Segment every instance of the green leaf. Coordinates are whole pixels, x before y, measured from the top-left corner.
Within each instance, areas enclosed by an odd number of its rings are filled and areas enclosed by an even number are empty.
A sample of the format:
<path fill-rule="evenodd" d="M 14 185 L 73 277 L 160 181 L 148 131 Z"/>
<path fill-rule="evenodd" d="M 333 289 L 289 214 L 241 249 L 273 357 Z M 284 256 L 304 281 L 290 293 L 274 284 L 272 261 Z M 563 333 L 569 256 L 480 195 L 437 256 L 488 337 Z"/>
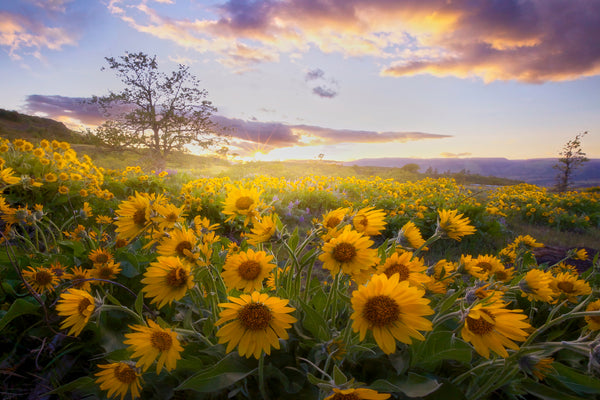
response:
<path fill-rule="evenodd" d="M 80 258 L 86 253 L 86 250 L 84 245 L 80 242 L 75 241 L 61 240 L 63 241 L 58 241 L 59 246 L 63 249 L 65 250 L 69 250 L 73 256 Z"/>
<path fill-rule="evenodd" d="M 334 365 L 333 372 L 333 376 L 335 384 L 340 386 L 346 383 L 348 379 L 338 367 L 337 365 Z"/>
<path fill-rule="evenodd" d="M 600 394 L 600 381 L 595 377 L 583 374 L 561 363 L 557 362 L 552 364 L 558 375 L 553 376 L 573 391 L 580 394 Z"/>
<path fill-rule="evenodd" d="M 0 331 L 11 321 L 15 318 L 22 315 L 31 314 L 37 314 L 40 307 L 39 304 L 35 304 L 22 299 L 15 300 L 6 313 L 0 320 Z"/>
<path fill-rule="evenodd" d="M 325 380 L 318 378 L 312 374 L 311 373 L 307 373 L 307 378 L 310 383 L 314 385 L 324 384 L 327 385 L 331 385 L 331 382 L 327 380 Z"/>
<path fill-rule="evenodd" d="M 527 380 L 527 381 L 522 382 L 521 387 L 528 393 L 533 395 L 537 398 L 545 400 L 586 400 L 582 398 L 570 395 L 562 391 L 559 391 L 539 383 Z"/>
<path fill-rule="evenodd" d="M 49 392 L 45 393 L 45 395 L 58 394 L 63 394 L 66 392 L 71 392 L 77 389 L 87 391 L 93 390 L 96 386 L 92 377 L 85 376 L 77 379 L 61 386 Z"/>
<path fill-rule="evenodd" d="M 297 247 L 299 242 L 299 238 L 298 227 L 296 227 L 290 237 L 288 241 L 288 244 L 291 250 L 294 251 L 295 251 Z"/>
<path fill-rule="evenodd" d="M 178 386 L 175 390 L 183 390 L 187 389 L 205 393 L 214 392 L 224 389 L 245 378 L 255 372 L 256 368 L 251 368 L 248 361 L 245 362 L 238 357 L 231 355 L 224 358 L 214 365 L 193 375 Z"/>
<path fill-rule="evenodd" d="M 431 394 L 425 397 L 425 400 L 445 400 L 449 399 L 456 400 L 467 400 L 462 390 L 457 386 L 448 382 L 444 382 L 440 388 Z"/>
<path fill-rule="evenodd" d="M 408 376 L 391 382 L 387 380 L 379 379 L 372 383 L 369 387 L 369 389 L 386 392 L 400 392 L 409 397 L 421 397 L 426 396 L 436 391 L 441 385 L 437 380 L 413 373 L 409 373 Z"/>
<path fill-rule="evenodd" d="M 327 329 L 327 324 L 322 315 L 309 305 L 300 299 L 298 300 L 302 308 L 302 313 L 304 314 L 304 318 L 302 322 L 303 327 L 305 328 L 317 338 L 324 341 L 329 339 Z"/>
<path fill-rule="evenodd" d="M 442 314 L 443 313 L 449 309 L 454 305 L 456 304 L 456 299 L 457 301 L 458 297 L 462 295 L 462 290 L 458 290 L 450 296 L 449 296 L 445 298 L 439 303 L 437 307 L 437 311 L 436 315 Z"/>
<path fill-rule="evenodd" d="M 135 311 L 136 311 L 138 315 L 142 316 L 143 303 L 144 295 L 142 291 L 140 291 L 137 297 L 134 305 Z"/>
<path fill-rule="evenodd" d="M 470 346 L 462 340 L 453 336 L 452 331 L 433 331 L 428 334 L 425 341 L 414 343 L 411 347 L 414 356 L 412 360 L 413 365 L 417 365 L 430 366 L 444 360 L 452 360 L 467 364 L 471 361 L 472 355 L 472 350 Z"/>

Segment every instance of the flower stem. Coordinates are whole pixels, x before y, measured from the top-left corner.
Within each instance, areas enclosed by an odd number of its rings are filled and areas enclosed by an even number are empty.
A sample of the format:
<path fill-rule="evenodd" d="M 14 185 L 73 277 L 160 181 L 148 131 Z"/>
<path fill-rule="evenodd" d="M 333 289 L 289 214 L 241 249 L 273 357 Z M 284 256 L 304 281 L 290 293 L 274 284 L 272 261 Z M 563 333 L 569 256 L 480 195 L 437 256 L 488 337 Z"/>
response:
<path fill-rule="evenodd" d="M 267 394 L 265 385 L 264 368 L 264 360 L 265 354 L 263 351 L 258 361 L 259 386 L 259 390 L 263 399 L 265 400 L 269 400 L 268 394 Z"/>

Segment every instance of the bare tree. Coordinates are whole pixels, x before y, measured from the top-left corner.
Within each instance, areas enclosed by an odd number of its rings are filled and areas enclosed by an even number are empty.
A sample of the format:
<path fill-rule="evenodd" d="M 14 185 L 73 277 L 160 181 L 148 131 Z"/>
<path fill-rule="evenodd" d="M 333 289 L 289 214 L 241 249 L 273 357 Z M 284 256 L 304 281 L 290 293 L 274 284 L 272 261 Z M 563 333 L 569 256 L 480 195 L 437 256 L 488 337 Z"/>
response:
<path fill-rule="evenodd" d="M 585 162 L 589 161 L 585 154 L 581 148 L 581 140 L 588 132 L 579 133 L 574 139 L 568 141 L 559 153 L 558 163 L 554 167 L 559 171 L 556 178 L 556 183 L 555 187 L 557 191 L 562 192 L 567 191 L 572 182 L 572 176 L 575 169 Z"/>
<path fill-rule="evenodd" d="M 128 53 L 118 58 L 106 57 L 109 67 L 126 86 L 121 92 L 110 92 L 108 96 L 93 97 L 92 101 L 97 104 L 108 120 L 94 132 L 95 137 L 101 142 L 116 149 L 150 149 L 155 166 L 160 169 L 164 169 L 167 157 L 174 151 L 186 151 L 185 145 L 193 144 L 206 148 L 226 143 L 226 135 L 224 130 L 210 120 L 210 116 L 218 110 L 206 99 L 207 91 L 200 88 L 199 80 L 189 72 L 189 67 L 180 64 L 176 70 L 167 74 L 159 71 L 156 56 L 151 56 L 141 53 Z"/>

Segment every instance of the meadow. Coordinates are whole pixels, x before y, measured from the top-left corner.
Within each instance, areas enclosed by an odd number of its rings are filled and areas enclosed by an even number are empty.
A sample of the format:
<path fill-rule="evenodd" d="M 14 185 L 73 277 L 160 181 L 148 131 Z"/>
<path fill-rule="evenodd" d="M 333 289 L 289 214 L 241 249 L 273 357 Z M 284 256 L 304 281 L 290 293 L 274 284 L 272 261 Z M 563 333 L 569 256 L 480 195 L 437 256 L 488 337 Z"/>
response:
<path fill-rule="evenodd" d="M 290 174 L 289 166 L 258 164 L 240 166 L 234 171 L 215 162 L 202 171 L 155 171 L 141 166 L 101 167 L 66 141 L 0 140 L 0 215 L 1 221 L 0 362 L 2 398 L 283 399 L 584 399 L 600 395 L 600 264 L 597 251 L 600 228 L 600 192 L 593 189 L 558 193 L 534 185 L 481 186 L 451 178 L 366 176 L 362 170 L 315 163 L 301 165 Z M 545 249 L 557 256 L 542 262 Z"/>

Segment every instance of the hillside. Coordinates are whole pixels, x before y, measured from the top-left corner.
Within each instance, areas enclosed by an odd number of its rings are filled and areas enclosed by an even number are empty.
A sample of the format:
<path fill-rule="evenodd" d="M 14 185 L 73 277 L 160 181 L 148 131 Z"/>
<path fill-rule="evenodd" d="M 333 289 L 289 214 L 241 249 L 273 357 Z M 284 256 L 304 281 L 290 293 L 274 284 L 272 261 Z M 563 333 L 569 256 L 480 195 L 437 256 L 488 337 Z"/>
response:
<path fill-rule="evenodd" d="M 552 167 L 557 163 L 557 159 L 548 158 L 540 159 L 512 160 L 504 158 L 468 158 L 454 159 L 442 158 L 426 159 L 404 158 L 368 158 L 344 163 L 344 165 L 391 167 L 401 167 L 407 164 L 418 164 L 421 173 L 455 173 L 462 172 L 487 176 L 496 176 L 508 179 L 517 180 L 541 186 L 554 186 L 557 170 Z M 573 183 L 575 187 L 586 187 L 600 185 L 600 159 L 591 159 L 576 170 L 573 176 Z"/>
<path fill-rule="evenodd" d="M 0 136 L 13 140 L 17 138 L 21 138 L 33 141 L 37 141 L 44 139 L 66 141 L 72 144 L 80 144 L 89 143 L 89 139 L 80 133 L 71 130 L 62 123 L 52 119 L 22 114 L 15 111 L 0 109 Z"/>

